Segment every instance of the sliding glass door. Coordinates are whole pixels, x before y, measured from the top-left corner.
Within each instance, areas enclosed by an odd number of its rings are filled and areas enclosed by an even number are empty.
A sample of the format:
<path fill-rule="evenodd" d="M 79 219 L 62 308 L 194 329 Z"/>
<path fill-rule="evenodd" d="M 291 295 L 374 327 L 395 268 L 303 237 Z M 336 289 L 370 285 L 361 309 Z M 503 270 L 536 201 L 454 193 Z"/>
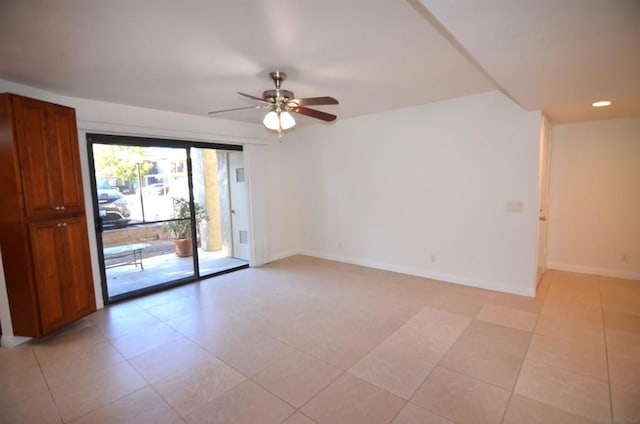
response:
<path fill-rule="evenodd" d="M 243 158 L 238 146 L 214 146 L 174 141 L 89 134 L 88 139 L 94 189 L 94 207 L 96 222 L 96 234 L 100 253 L 105 301 L 114 301 L 247 266 L 247 257 L 233 247 L 242 240 L 234 241 L 233 215 L 236 208 L 246 215 L 246 197 L 232 201 L 231 187 L 238 184 L 229 174 L 229 156 Z M 246 228 L 237 228 L 238 234 Z"/>
<path fill-rule="evenodd" d="M 191 148 L 190 155 L 192 159 L 193 191 L 195 202 L 198 206 L 204 205 L 204 209 L 207 219 L 200 221 L 198 227 L 198 269 L 200 275 L 207 275 L 248 264 L 248 222 L 241 223 L 237 221 L 237 216 L 241 215 L 246 217 L 248 213 L 245 190 L 244 196 L 233 195 L 240 185 L 244 191 L 244 175 L 242 165 L 237 165 L 237 154 L 242 160 L 242 152 L 196 148 Z M 237 167 L 241 168 L 242 180 L 238 181 Z M 240 239 L 239 234 L 245 235 Z"/>

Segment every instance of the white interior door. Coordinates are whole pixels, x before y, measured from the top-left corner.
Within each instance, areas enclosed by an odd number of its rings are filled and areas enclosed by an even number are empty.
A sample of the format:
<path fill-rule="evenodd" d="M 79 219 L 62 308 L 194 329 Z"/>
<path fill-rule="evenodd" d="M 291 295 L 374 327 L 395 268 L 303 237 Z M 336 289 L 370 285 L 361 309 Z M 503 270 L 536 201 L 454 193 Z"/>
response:
<path fill-rule="evenodd" d="M 249 235 L 248 231 L 249 225 L 249 220 L 247 202 L 247 188 L 245 176 L 245 170 L 243 161 L 242 152 L 228 152 L 231 213 L 232 239 L 232 255 L 236 258 L 245 260 L 249 260 Z"/>
<path fill-rule="evenodd" d="M 543 114 L 541 125 L 539 167 L 539 188 L 538 209 L 537 246 L 537 281 L 539 281 L 546 269 L 547 226 L 547 215 L 549 199 L 548 200 L 549 176 L 550 146 L 550 131 L 548 119 Z"/>

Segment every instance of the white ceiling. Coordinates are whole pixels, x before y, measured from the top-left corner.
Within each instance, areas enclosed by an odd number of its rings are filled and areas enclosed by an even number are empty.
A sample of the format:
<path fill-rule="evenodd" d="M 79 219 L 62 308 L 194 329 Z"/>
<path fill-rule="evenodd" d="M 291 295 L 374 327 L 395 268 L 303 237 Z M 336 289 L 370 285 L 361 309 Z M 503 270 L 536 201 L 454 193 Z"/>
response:
<path fill-rule="evenodd" d="M 1 0 L 0 5 L 0 77 L 61 94 L 205 116 L 207 111 L 252 105 L 234 92 L 239 91 L 259 96 L 272 85 L 267 72 L 278 69 L 290 74 L 282 86 L 300 97 L 331 96 L 340 99 L 340 106 L 317 107 L 345 118 L 499 89 L 528 110 L 544 109 L 555 123 L 640 115 L 640 0 L 335 0 L 311 1 L 293 0 L 115 0 Z M 263 112 L 250 110 L 225 114 L 217 117 L 258 122 Z M 603 98 L 614 101 L 614 106 L 595 111 L 589 104 Z M 301 116 L 301 124 L 317 121 Z"/>

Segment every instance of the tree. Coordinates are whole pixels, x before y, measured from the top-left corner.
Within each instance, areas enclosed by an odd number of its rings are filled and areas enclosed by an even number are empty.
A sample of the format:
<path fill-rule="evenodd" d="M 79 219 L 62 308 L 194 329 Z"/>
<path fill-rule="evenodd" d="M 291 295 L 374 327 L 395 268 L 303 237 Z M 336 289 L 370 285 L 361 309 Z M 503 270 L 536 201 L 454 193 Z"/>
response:
<path fill-rule="evenodd" d="M 140 165 L 140 176 L 148 175 L 154 164 L 144 158 L 144 148 L 139 146 L 133 146 L 102 144 L 93 144 L 94 161 L 96 169 L 103 177 L 115 177 L 122 180 L 124 184 L 138 182 L 138 174 L 137 165 Z"/>

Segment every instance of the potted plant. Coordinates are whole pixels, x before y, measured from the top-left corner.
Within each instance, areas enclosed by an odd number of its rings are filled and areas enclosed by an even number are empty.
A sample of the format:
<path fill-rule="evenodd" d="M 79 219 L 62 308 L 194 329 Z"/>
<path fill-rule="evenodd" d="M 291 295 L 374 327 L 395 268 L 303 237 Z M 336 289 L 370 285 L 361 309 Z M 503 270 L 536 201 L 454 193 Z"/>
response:
<path fill-rule="evenodd" d="M 191 215 L 190 204 L 188 200 L 183 198 L 173 198 L 174 220 L 165 223 L 163 227 L 165 231 L 170 232 L 174 239 L 174 243 L 176 250 L 176 255 L 180 257 L 187 257 L 193 255 L 193 248 L 191 226 Z M 197 203 L 194 203 L 195 209 L 195 218 L 197 223 L 208 218 L 205 209 Z M 199 226 L 197 224 L 196 232 Z"/>

